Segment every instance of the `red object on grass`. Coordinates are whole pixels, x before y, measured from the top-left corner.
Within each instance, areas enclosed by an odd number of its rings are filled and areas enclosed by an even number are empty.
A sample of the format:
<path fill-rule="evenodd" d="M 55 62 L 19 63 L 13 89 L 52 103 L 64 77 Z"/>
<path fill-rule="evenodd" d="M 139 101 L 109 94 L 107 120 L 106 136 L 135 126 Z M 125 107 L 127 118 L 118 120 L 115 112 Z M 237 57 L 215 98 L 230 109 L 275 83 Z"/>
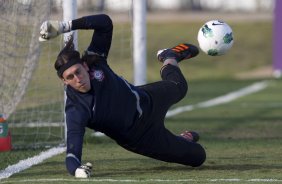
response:
<path fill-rule="evenodd" d="M 10 151 L 12 148 L 11 139 L 11 135 L 9 130 L 8 135 L 7 137 L 0 137 L 0 152 L 6 151 Z"/>

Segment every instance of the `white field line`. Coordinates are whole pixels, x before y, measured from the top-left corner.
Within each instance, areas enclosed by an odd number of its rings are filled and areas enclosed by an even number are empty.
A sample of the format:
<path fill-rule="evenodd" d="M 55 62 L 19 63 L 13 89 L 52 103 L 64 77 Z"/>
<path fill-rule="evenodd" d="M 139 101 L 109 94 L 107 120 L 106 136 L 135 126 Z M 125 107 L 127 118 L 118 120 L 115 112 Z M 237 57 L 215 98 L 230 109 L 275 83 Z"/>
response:
<path fill-rule="evenodd" d="M 40 153 L 39 155 L 29 158 L 20 161 L 16 164 L 9 166 L 5 169 L 0 171 L 0 181 L 5 178 L 7 178 L 14 174 L 22 171 L 29 168 L 34 165 L 36 165 L 42 162 L 47 159 L 59 154 L 63 153 L 66 149 L 65 147 L 56 147 Z"/>
<path fill-rule="evenodd" d="M 195 105 L 190 105 L 182 107 L 177 108 L 172 110 L 167 113 L 167 117 L 170 117 L 186 111 L 190 111 L 195 109 L 198 108 L 202 108 L 209 107 L 229 102 L 243 96 L 259 91 L 267 87 L 268 83 L 265 81 L 261 81 L 263 82 L 258 82 L 251 85 L 242 89 L 228 94 L 223 96 L 219 97 L 203 102 L 199 103 Z M 62 147 L 56 147 L 40 153 L 39 155 L 23 160 L 20 161 L 16 164 L 9 166 L 5 169 L 0 171 L 0 181 L 5 178 L 7 178 L 14 174 L 22 171 L 31 167 L 32 166 L 40 163 L 47 159 L 64 152 L 66 148 Z M 121 182 L 142 182 L 146 181 L 146 182 L 150 181 L 155 182 L 159 181 L 162 182 L 168 181 L 169 182 L 178 181 L 176 180 L 163 180 L 159 179 L 151 180 L 117 180 L 107 179 L 95 180 L 95 179 L 92 181 L 102 181 L 109 182 L 111 181 L 116 182 L 120 181 Z M 189 181 L 195 181 L 193 180 L 186 180 Z M 215 181 L 220 181 L 221 179 L 217 180 Z M 269 179 L 270 182 L 273 179 Z M 180 183 L 183 180 L 179 180 Z"/>
<path fill-rule="evenodd" d="M 30 128 L 45 127 L 62 127 L 64 126 L 64 122 L 63 121 L 61 122 L 39 122 L 23 123 L 11 123 L 10 122 L 9 127 L 14 128 L 20 128 L 25 127 Z"/>
<path fill-rule="evenodd" d="M 268 81 L 260 81 L 262 82 L 257 82 L 251 85 L 241 89 L 216 98 L 193 105 L 189 105 L 176 108 L 171 110 L 167 112 L 166 117 L 171 117 L 186 111 L 191 111 L 198 108 L 205 108 L 214 106 L 230 102 L 239 98 L 259 91 L 262 90 L 268 86 Z"/>
<path fill-rule="evenodd" d="M 149 183 L 147 182 L 154 183 L 172 183 L 178 182 L 182 183 L 184 182 L 209 183 L 209 182 L 214 183 L 221 182 L 240 183 L 244 182 L 244 183 L 248 182 L 253 183 L 269 183 L 282 182 L 282 180 L 280 179 L 259 179 L 261 178 L 253 179 L 246 179 L 232 178 L 206 179 L 146 179 L 142 180 L 134 179 L 97 179 L 93 178 L 85 179 L 79 179 L 73 178 L 73 179 L 53 178 L 55 179 L 49 178 L 50 179 L 45 178 L 47 179 L 28 179 L 24 180 L 16 181 L 18 183 L 22 183 L 39 182 L 37 183 L 52 182 L 54 183 L 59 182 L 57 183 L 64 182 L 95 182 L 116 183 Z M 13 183 L 13 181 L 4 181 L 0 183 Z"/>

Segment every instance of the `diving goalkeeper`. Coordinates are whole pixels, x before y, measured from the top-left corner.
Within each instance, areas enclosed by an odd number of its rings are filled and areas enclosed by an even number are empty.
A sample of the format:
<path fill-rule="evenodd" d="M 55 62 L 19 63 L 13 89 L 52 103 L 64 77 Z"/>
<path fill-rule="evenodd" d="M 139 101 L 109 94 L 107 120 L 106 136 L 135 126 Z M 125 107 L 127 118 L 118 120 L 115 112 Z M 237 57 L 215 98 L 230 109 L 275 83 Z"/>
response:
<path fill-rule="evenodd" d="M 190 44 L 180 44 L 172 48 L 160 50 L 157 54 L 157 58 L 163 65 L 160 70 L 162 80 L 157 82 L 141 86 L 135 86 L 130 83 L 113 72 L 108 64 L 107 59 L 111 44 L 113 29 L 113 25 L 110 17 L 104 14 L 100 14 L 79 18 L 68 22 L 60 21 L 45 21 L 40 28 L 40 41 L 46 41 L 55 37 L 63 33 L 81 29 L 90 29 L 94 31 L 90 45 L 81 57 L 79 52 L 74 49 L 72 36 L 58 55 L 54 66 L 58 76 L 66 86 L 65 88 L 67 97 L 65 110 L 67 127 L 67 140 L 66 167 L 70 174 L 82 178 L 90 177 L 91 173 L 92 163 L 82 164 L 82 150 L 85 128 L 89 128 L 103 133 L 113 139 L 121 146 L 126 149 L 135 153 L 163 161 L 177 163 L 195 167 L 202 165 L 206 158 L 205 150 L 201 145 L 197 143 L 199 136 L 196 132 L 190 131 L 185 131 L 180 135 L 175 135 L 164 127 L 164 122 L 165 116 L 170 106 L 181 100 L 186 94 L 188 88 L 187 83 L 179 68 L 178 63 L 195 57 L 199 52 L 197 47 Z"/>

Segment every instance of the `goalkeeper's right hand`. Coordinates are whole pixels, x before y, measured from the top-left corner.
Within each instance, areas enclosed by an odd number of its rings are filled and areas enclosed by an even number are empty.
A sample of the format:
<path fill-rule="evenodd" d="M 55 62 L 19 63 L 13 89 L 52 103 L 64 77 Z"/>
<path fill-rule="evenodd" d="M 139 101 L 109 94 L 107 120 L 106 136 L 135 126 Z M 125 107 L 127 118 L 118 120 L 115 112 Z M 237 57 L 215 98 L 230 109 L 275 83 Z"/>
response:
<path fill-rule="evenodd" d="M 76 169 L 75 173 L 75 177 L 78 178 L 89 178 L 91 176 L 92 172 L 92 164 L 88 162 L 87 163 L 82 165 Z"/>
<path fill-rule="evenodd" d="M 63 33 L 71 31 L 71 25 L 72 21 L 47 21 L 43 22 L 40 28 L 40 32 L 39 41 L 46 41 L 50 39 L 54 38 Z"/>

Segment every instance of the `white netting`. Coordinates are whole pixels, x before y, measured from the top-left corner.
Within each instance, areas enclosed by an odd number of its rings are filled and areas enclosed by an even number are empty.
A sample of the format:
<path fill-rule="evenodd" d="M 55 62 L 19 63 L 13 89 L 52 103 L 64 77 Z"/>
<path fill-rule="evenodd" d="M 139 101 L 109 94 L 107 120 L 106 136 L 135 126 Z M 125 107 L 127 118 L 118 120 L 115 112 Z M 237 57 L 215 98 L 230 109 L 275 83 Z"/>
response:
<path fill-rule="evenodd" d="M 0 79 L 0 113 L 4 115 L 8 120 L 9 126 L 12 132 L 13 146 L 20 146 L 40 144 L 54 141 L 57 142 L 63 140 L 63 116 L 62 109 L 63 105 L 61 104 L 63 95 L 62 89 L 56 80 L 53 79 L 52 57 L 54 61 L 54 58 L 48 45 L 52 43 L 44 45 L 43 51 L 48 51 L 40 57 L 41 50 L 38 38 L 39 28 L 42 22 L 50 17 L 50 13 L 52 8 L 50 0 L 2 0 L 0 3 L 1 12 L 0 13 Z M 59 130 L 52 130 L 54 125 L 61 127 Z M 58 40 L 56 46 L 59 50 Z"/>
<path fill-rule="evenodd" d="M 26 90 L 28 84 L 35 68 L 38 62 L 39 54 L 39 44 L 37 40 L 38 34 L 38 27 L 43 19 L 46 15 L 46 12 L 39 11 L 47 7 L 48 4 L 44 1 L 23 1 L 5 0 L 1 2 L 1 11 L 0 15 L 1 21 L 1 25 L 0 36 L 1 40 L 0 45 L 1 49 L 0 68 L 0 88 L 1 86 L 0 95 L 0 112 L 3 113 L 7 118 L 13 112 L 20 101 Z"/>

